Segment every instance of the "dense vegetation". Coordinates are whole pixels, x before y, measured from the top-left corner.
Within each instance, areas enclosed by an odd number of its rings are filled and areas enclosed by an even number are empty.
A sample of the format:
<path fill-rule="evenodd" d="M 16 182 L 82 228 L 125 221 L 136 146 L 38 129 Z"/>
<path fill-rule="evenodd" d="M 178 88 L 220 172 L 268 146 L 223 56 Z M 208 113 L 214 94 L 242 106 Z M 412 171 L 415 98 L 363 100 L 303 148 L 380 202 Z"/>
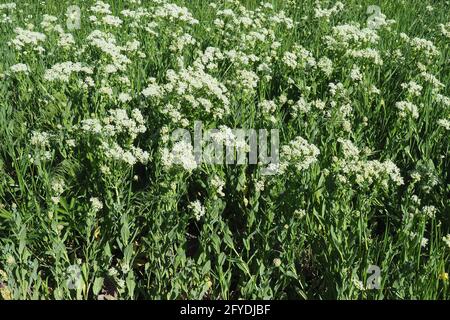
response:
<path fill-rule="evenodd" d="M 450 68 L 450 1 L 321 1 L 303 0 L 245 1 L 157 0 L 99 1 L 23 0 L 8 4 L 1 0 L 0 17 L 0 291 L 2 299 L 399 299 L 404 298 L 447 299 L 450 246 L 449 192 Z M 198 163 L 192 144 L 171 139 L 172 132 L 181 127 L 193 133 L 195 121 L 201 121 L 204 129 L 217 129 L 214 140 L 245 150 L 248 141 L 238 141 L 231 128 L 279 129 L 280 162 L 272 168 L 276 174 L 264 175 L 264 165 Z"/>

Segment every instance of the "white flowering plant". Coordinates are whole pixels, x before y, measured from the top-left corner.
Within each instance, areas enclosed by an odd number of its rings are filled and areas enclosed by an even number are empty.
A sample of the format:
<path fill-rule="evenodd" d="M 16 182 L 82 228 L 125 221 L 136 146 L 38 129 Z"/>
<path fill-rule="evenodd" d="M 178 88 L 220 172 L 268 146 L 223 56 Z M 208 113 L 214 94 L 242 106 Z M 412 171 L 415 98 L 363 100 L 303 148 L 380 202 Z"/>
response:
<path fill-rule="evenodd" d="M 378 7 L 369 1 L 303 0 L 252 1 L 248 0 L 189 1 L 173 0 L 81 0 L 79 10 L 69 1 L 14 1 L 0 4 L 0 142 L 0 299 L 449 299 L 448 273 L 450 269 L 449 168 L 450 92 L 449 1 L 377 1 Z M 218 161 L 206 161 L 212 144 L 231 152 Z M 239 137 L 235 129 L 249 129 L 259 135 Z M 374 288 L 368 269 L 381 272 Z M 172 139 L 175 132 L 186 134 L 188 139 Z M 258 151 L 252 163 L 250 157 L 255 142 Z M 260 135 L 260 130 L 275 131 L 276 135 Z M 199 143 L 195 125 L 202 123 Z"/>

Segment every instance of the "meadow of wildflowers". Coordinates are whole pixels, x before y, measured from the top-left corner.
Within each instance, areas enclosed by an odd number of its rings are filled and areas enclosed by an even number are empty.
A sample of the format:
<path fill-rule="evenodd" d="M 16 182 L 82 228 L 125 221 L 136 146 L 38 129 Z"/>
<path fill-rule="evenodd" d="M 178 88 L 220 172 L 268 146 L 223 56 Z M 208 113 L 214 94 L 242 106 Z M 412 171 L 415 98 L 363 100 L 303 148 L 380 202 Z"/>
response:
<path fill-rule="evenodd" d="M 450 260 L 450 175 L 449 141 L 450 119 L 450 2 L 426 0 L 270 0 L 128 0 L 124 1 L 0 0 L 0 299 L 449 299 Z M 232 149 L 249 151 L 249 137 L 239 138 L 234 129 L 277 130 L 279 160 L 267 166 L 247 161 L 237 163 L 198 161 L 198 151 L 207 145 L 172 139 L 175 131 L 192 132 L 197 121 L 210 133 L 210 139 Z M 270 134 L 259 140 L 269 144 Z"/>

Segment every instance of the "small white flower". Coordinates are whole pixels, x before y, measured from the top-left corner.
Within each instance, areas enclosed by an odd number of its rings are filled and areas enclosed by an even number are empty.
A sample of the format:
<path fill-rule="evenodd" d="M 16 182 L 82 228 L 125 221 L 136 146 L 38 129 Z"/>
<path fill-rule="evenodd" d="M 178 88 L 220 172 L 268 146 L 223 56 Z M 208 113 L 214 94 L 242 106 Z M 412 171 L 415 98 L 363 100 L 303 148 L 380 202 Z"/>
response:
<path fill-rule="evenodd" d="M 354 81 L 358 82 L 362 80 L 363 76 L 360 70 L 360 68 L 354 65 L 350 73 L 350 78 Z"/>
<path fill-rule="evenodd" d="M 103 207 L 103 203 L 96 197 L 91 197 L 90 200 L 92 208 L 95 212 L 100 211 Z"/>
<path fill-rule="evenodd" d="M 430 218 L 435 218 L 435 217 L 437 210 L 434 206 L 430 205 L 431 206 L 424 206 L 422 209 L 423 213 Z"/>
<path fill-rule="evenodd" d="M 76 143 L 74 139 L 70 139 L 66 140 L 66 145 L 70 147 L 75 147 L 76 145 Z"/>
<path fill-rule="evenodd" d="M 114 27 L 118 27 L 122 24 L 122 20 L 118 17 L 111 15 L 107 15 L 102 18 L 102 22 L 106 24 Z"/>
<path fill-rule="evenodd" d="M 63 193 L 64 191 L 65 184 L 63 180 L 61 179 L 56 179 L 54 180 L 53 181 L 51 187 L 53 191 L 56 195 L 59 195 Z"/>
<path fill-rule="evenodd" d="M 225 185 L 225 181 L 222 180 L 219 176 L 215 175 L 211 180 L 211 184 L 216 191 L 218 195 L 222 197 L 225 196 L 224 191 L 223 193 L 223 188 Z"/>
<path fill-rule="evenodd" d="M 201 217 L 205 215 L 205 209 L 199 200 L 195 200 L 197 201 L 192 202 L 189 204 L 189 208 L 193 211 L 195 218 L 197 221 L 200 220 Z"/>
<path fill-rule="evenodd" d="M 277 258 L 276 257 L 273 261 L 274 266 L 278 268 L 279 267 L 280 267 L 282 263 L 281 259 Z"/>
<path fill-rule="evenodd" d="M 48 133 L 44 132 L 33 131 L 32 134 L 30 142 L 31 144 L 42 148 L 46 147 L 50 145 L 50 141 L 49 140 L 50 136 Z"/>
<path fill-rule="evenodd" d="M 442 238 L 445 244 L 450 248 L 450 234 L 448 234 Z"/>
<path fill-rule="evenodd" d="M 299 217 L 300 218 L 301 218 L 305 217 L 307 213 L 306 214 L 306 210 L 302 209 L 298 209 L 294 211 L 294 215 Z"/>
<path fill-rule="evenodd" d="M 428 239 L 424 237 L 425 238 L 422 238 L 421 242 L 421 246 L 425 248 L 428 244 L 429 240 Z"/>
<path fill-rule="evenodd" d="M 60 197 L 54 196 L 52 196 L 51 199 L 54 204 L 58 204 L 60 201 Z"/>
<path fill-rule="evenodd" d="M 407 117 L 409 114 L 413 119 L 417 119 L 419 116 L 418 110 L 417 106 L 410 102 L 406 101 L 401 101 L 396 103 L 396 107 L 400 110 L 399 116 L 403 118 Z"/>
<path fill-rule="evenodd" d="M 132 97 L 127 93 L 120 93 L 118 97 L 118 100 L 123 103 L 125 103 L 132 100 Z"/>
<path fill-rule="evenodd" d="M 30 70 L 28 66 L 28 65 L 22 63 L 16 64 L 10 67 L 10 70 L 15 73 L 23 73 L 27 74 L 31 71 Z"/>
<path fill-rule="evenodd" d="M 439 119 L 437 122 L 439 126 L 443 127 L 446 130 L 450 131 L 450 120 L 446 119 Z"/>

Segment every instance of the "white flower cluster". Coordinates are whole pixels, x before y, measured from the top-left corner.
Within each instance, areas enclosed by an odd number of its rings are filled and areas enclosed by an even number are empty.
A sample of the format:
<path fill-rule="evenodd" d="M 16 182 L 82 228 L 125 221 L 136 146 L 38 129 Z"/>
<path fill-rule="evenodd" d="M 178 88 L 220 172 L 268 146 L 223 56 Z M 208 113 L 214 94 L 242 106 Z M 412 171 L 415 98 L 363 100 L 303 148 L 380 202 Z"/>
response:
<path fill-rule="evenodd" d="M 149 79 L 149 83 L 147 86 L 142 92 L 142 93 L 145 97 L 156 98 L 158 99 L 163 97 L 164 93 L 165 93 L 165 89 L 161 86 L 156 83 L 156 79 L 155 78 L 151 78 Z"/>
<path fill-rule="evenodd" d="M 101 143 L 100 147 L 107 157 L 116 160 L 122 161 L 130 165 L 138 163 L 146 163 L 149 158 L 148 152 L 132 145 L 132 141 L 136 138 L 138 134 L 146 131 L 145 123 L 141 112 L 137 109 L 133 109 L 129 118 L 127 111 L 122 109 L 109 110 L 109 115 L 100 120 L 96 119 L 86 119 L 82 121 L 80 129 L 84 132 L 97 135 L 100 139 Z M 125 141 L 122 146 L 118 142 L 123 137 Z"/>
<path fill-rule="evenodd" d="M 140 7 L 135 10 L 126 9 L 121 11 L 121 15 L 127 18 L 132 18 L 133 20 L 133 22 L 131 24 L 132 27 L 136 27 L 140 26 L 138 24 L 142 18 L 147 17 L 150 15 L 147 9 L 142 7 Z"/>
<path fill-rule="evenodd" d="M 254 92 L 258 85 L 259 78 L 257 74 L 255 72 L 248 70 L 238 70 L 237 73 L 237 82 L 244 92 L 250 94 Z"/>
<path fill-rule="evenodd" d="M 124 54 L 121 52 L 126 51 L 127 47 L 122 47 L 116 44 L 116 39 L 112 34 L 108 34 L 103 32 L 99 30 L 94 30 L 86 39 L 93 47 L 97 48 L 109 56 L 112 60 L 113 67 L 117 70 L 123 71 L 126 70 L 126 66 L 131 63 L 131 60 Z"/>
<path fill-rule="evenodd" d="M 410 81 L 410 82 L 401 84 L 401 87 L 407 91 L 409 95 L 414 96 L 420 96 L 423 88 L 422 86 L 414 81 Z"/>
<path fill-rule="evenodd" d="M 450 247 L 450 234 L 447 234 L 447 235 L 443 237 L 443 240 L 445 244 L 446 244 L 449 249 Z"/>
<path fill-rule="evenodd" d="M 314 163 L 318 160 L 317 158 L 320 153 L 320 151 L 315 145 L 311 144 L 306 140 L 300 136 L 298 136 L 287 144 L 288 145 L 283 145 L 280 151 L 280 162 L 278 170 L 278 173 L 285 173 L 288 168 L 292 166 L 298 171 L 302 171 L 307 169 Z"/>
<path fill-rule="evenodd" d="M 97 1 L 94 5 L 90 7 L 90 11 L 94 13 L 101 14 L 111 14 L 110 5 L 101 1 Z"/>
<path fill-rule="evenodd" d="M 271 100 L 264 100 L 259 103 L 259 106 L 263 115 L 267 117 L 271 117 L 276 112 L 277 108 L 275 101 Z"/>
<path fill-rule="evenodd" d="M 54 65 L 44 73 L 44 79 L 48 81 L 54 81 L 69 82 L 72 73 L 77 73 L 82 72 L 88 74 L 92 74 L 93 72 L 92 68 L 84 66 L 80 62 L 76 62 L 66 61 L 67 62 L 58 63 Z"/>
<path fill-rule="evenodd" d="M 300 219 L 304 218 L 307 214 L 306 210 L 304 209 L 296 209 L 293 214 L 295 214 L 293 215 L 300 218 Z"/>
<path fill-rule="evenodd" d="M 27 45 L 31 47 L 34 51 L 42 52 L 43 48 L 38 43 L 46 41 L 46 35 L 42 33 L 24 29 L 19 27 L 15 28 L 16 37 L 9 43 L 14 46 L 18 50 L 23 50 Z"/>
<path fill-rule="evenodd" d="M 54 204 L 58 204 L 60 201 L 60 195 L 64 192 L 65 188 L 65 183 L 63 179 L 59 178 L 56 178 L 52 180 L 51 188 L 52 190 L 52 195 L 51 199 Z"/>
<path fill-rule="evenodd" d="M 341 183 L 349 183 L 354 180 L 355 184 L 369 186 L 375 183 L 380 183 L 383 187 L 388 188 L 390 180 L 397 185 L 402 185 L 404 182 L 399 169 L 392 161 L 388 160 L 381 162 L 377 160 L 367 160 L 361 159 L 359 149 L 350 140 L 342 139 L 338 139 L 342 146 L 343 158 L 334 157 L 334 166 L 337 178 Z"/>
<path fill-rule="evenodd" d="M 119 27 L 122 23 L 123 21 L 118 17 L 111 15 L 107 15 L 102 18 L 102 22 L 107 25 L 115 27 Z"/>
<path fill-rule="evenodd" d="M 428 206 L 424 206 L 422 209 L 423 214 L 430 218 L 435 218 L 437 212 L 437 208 L 434 206 L 430 205 Z"/>
<path fill-rule="evenodd" d="M 299 45 L 295 44 L 292 49 L 292 51 L 285 51 L 282 61 L 290 68 L 295 69 L 299 67 L 303 69 L 308 68 L 315 67 L 317 63 L 311 52 Z"/>
<path fill-rule="evenodd" d="M 45 14 L 44 13 L 43 18 L 40 24 L 43 29 L 47 32 L 51 31 L 55 29 L 55 25 L 58 20 L 59 19 L 55 16 L 47 14 Z"/>
<path fill-rule="evenodd" d="M 197 168 L 197 163 L 193 152 L 193 148 L 192 144 L 183 140 L 175 143 L 170 151 L 168 148 L 163 148 L 161 151 L 161 157 L 163 165 L 167 170 L 175 166 L 179 165 L 188 172 L 190 172 Z"/>
<path fill-rule="evenodd" d="M 193 213 L 196 220 L 198 221 L 202 218 L 201 217 L 205 215 L 205 209 L 204 207 L 199 200 L 195 200 L 189 204 L 189 209 L 192 210 Z"/>
<path fill-rule="evenodd" d="M 154 16 L 156 18 L 163 18 L 167 19 L 171 22 L 180 21 L 193 25 L 197 24 L 200 22 L 194 18 L 187 8 L 178 6 L 172 3 L 166 3 L 156 9 Z"/>
<path fill-rule="evenodd" d="M 34 162 L 40 160 L 50 160 L 51 158 L 52 151 L 50 148 L 50 137 L 51 137 L 49 133 L 41 131 L 34 131 L 31 133 L 31 137 L 30 141 L 31 145 L 35 146 L 36 148 L 34 157 L 30 154 L 29 157 L 30 162 Z"/>
<path fill-rule="evenodd" d="M 225 195 L 223 191 L 223 189 L 225 185 L 225 181 L 217 175 L 214 175 L 211 180 L 211 184 L 212 186 L 215 190 L 217 194 L 218 195 L 222 197 L 226 196 Z"/>
<path fill-rule="evenodd" d="M 309 112 L 311 110 L 311 106 L 312 104 L 306 101 L 307 100 L 303 97 L 300 97 L 299 100 L 292 105 L 293 112 L 293 116 L 296 117 L 301 114 L 305 114 Z"/>
<path fill-rule="evenodd" d="M 399 115 L 403 118 L 410 116 L 414 119 L 417 119 L 419 116 L 418 110 L 417 106 L 410 102 L 406 101 L 400 101 L 395 104 L 396 108 L 400 110 Z"/>
<path fill-rule="evenodd" d="M 75 45 L 75 40 L 72 34 L 70 33 L 60 32 L 59 35 L 59 37 L 57 45 L 62 48 L 67 49 Z"/>
<path fill-rule="evenodd" d="M 421 247 L 425 248 L 428 244 L 429 241 L 430 240 L 424 237 L 421 239 Z"/>
<path fill-rule="evenodd" d="M 445 130 L 450 131 L 450 120 L 448 119 L 439 119 L 437 122 L 439 126 L 443 127 Z"/>
<path fill-rule="evenodd" d="M 139 109 L 133 109 L 131 113 L 131 119 L 127 113 L 124 109 L 114 109 L 109 111 L 109 115 L 103 119 L 104 131 L 107 136 L 115 136 L 119 134 L 124 133 L 128 134 L 132 139 L 135 139 L 139 133 L 143 133 L 146 132 L 145 122 L 143 117 Z"/>
<path fill-rule="evenodd" d="M 16 3 L 12 2 L 10 3 L 8 3 L 0 4 L 0 10 L 14 10 L 16 7 Z"/>
<path fill-rule="evenodd" d="M 355 49 L 347 50 L 346 54 L 345 55 L 353 58 L 357 58 L 364 59 L 371 62 L 376 65 L 383 65 L 383 60 L 378 50 L 371 48 L 367 48 L 363 49 L 359 49 L 353 50 Z"/>
<path fill-rule="evenodd" d="M 331 49 L 343 47 L 344 48 L 348 48 L 352 46 L 358 46 L 366 44 L 375 44 L 379 41 L 379 37 L 375 29 L 367 28 L 361 28 L 354 24 L 346 24 L 342 25 L 339 25 L 332 28 L 332 36 L 325 36 L 324 40 Z"/>
<path fill-rule="evenodd" d="M 436 102 L 443 104 L 445 107 L 449 108 L 450 106 L 450 97 L 448 97 L 438 93 L 438 94 L 435 95 L 435 98 Z"/>
<path fill-rule="evenodd" d="M 198 42 L 189 34 L 185 33 L 181 35 L 175 38 L 177 39 L 171 44 L 169 48 L 171 51 L 178 52 L 182 52 L 182 50 L 186 47 L 192 45 L 194 45 Z"/>
<path fill-rule="evenodd" d="M 324 57 L 320 58 L 317 64 L 317 66 L 325 75 L 329 77 L 332 74 L 333 70 L 333 62 L 327 57 Z"/>
<path fill-rule="evenodd" d="M 208 160 L 212 160 L 214 156 L 217 156 L 215 148 L 218 146 L 221 148 L 224 146 L 229 150 L 233 150 L 232 152 L 234 153 L 234 149 L 238 153 L 246 152 L 250 152 L 250 147 L 246 141 L 245 130 L 235 132 L 230 128 L 226 126 L 222 125 L 218 129 L 212 130 L 205 135 L 205 141 L 211 141 L 214 143 L 204 148 L 205 156 Z"/>
<path fill-rule="evenodd" d="M 40 25 L 47 33 L 54 31 L 58 33 L 58 37 L 59 37 L 57 44 L 58 46 L 63 48 L 64 49 L 68 49 L 74 46 L 75 44 L 75 40 L 72 34 L 68 33 L 66 33 L 61 25 L 56 23 L 58 20 L 58 18 L 52 15 L 44 14 Z"/>
<path fill-rule="evenodd" d="M 341 82 L 335 83 L 331 82 L 328 84 L 329 90 L 332 96 L 339 96 L 344 97 L 347 95 L 347 91 L 343 84 Z"/>
<path fill-rule="evenodd" d="M 123 162 L 131 166 L 135 165 L 137 163 L 147 164 L 149 157 L 148 151 L 144 151 L 140 148 L 132 146 L 128 149 L 125 149 L 116 142 L 107 142 L 103 141 L 101 145 L 101 149 L 103 150 L 105 154 L 108 158 Z"/>
<path fill-rule="evenodd" d="M 103 207 L 103 203 L 96 197 L 91 197 L 90 200 L 93 211 L 96 212 L 100 211 Z"/>
<path fill-rule="evenodd" d="M 420 74 L 424 81 L 434 86 L 434 89 L 437 91 L 441 90 L 441 89 L 446 87 L 436 76 L 424 70 Z"/>
<path fill-rule="evenodd" d="M 126 110 L 120 109 L 109 110 L 109 116 L 104 117 L 101 121 L 94 119 L 87 119 L 82 121 L 81 129 L 84 131 L 99 134 L 99 133 L 110 137 L 116 136 L 122 133 L 127 133 L 133 140 L 137 135 L 139 133 L 144 133 L 146 130 L 143 117 L 141 113 L 138 109 L 133 109 L 131 119 L 128 115 Z"/>
<path fill-rule="evenodd" d="M 448 38 L 450 38 L 450 22 L 446 24 L 441 24 L 439 25 L 442 35 L 443 35 Z"/>
<path fill-rule="evenodd" d="M 141 93 L 145 96 L 155 98 L 163 101 L 165 97 L 178 103 L 174 105 L 170 103 L 161 106 L 161 112 L 169 116 L 173 123 L 185 126 L 188 124 L 186 117 L 191 113 L 190 119 L 195 114 L 208 118 L 212 115 L 214 119 L 220 119 L 229 112 L 229 108 L 230 102 L 228 96 L 228 89 L 219 81 L 204 70 L 204 65 L 199 61 L 192 66 L 187 68 L 182 68 L 178 71 L 172 70 L 167 70 L 167 82 L 161 85 L 157 84 L 155 80 L 151 80 L 147 88 Z"/>
<path fill-rule="evenodd" d="M 56 195 L 60 195 L 64 192 L 65 186 L 64 180 L 60 179 L 62 178 L 57 178 L 52 181 L 52 185 L 51 186 L 52 190 Z"/>
<path fill-rule="evenodd" d="M 345 5 L 341 2 L 339 1 L 334 4 L 334 6 L 329 9 L 324 9 L 320 6 L 320 2 L 317 2 L 315 7 L 314 14 L 316 18 L 326 18 L 328 21 L 330 17 L 335 14 L 343 10 L 344 6 Z"/>
<path fill-rule="evenodd" d="M 41 132 L 36 131 L 32 132 L 31 140 L 30 141 L 32 145 L 43 148 L 49 146 L 50 144 L 49 139 L 50 135 L 46 132 Z"/>
<path fill-rule="evenodd" d="M 353 81 L 358 82 L 362 80 L 363 78 L 363 74 L 361 73 L 361 69 L 357 66 L 355 64 L 350 72 L 350 77 Z"/>
<path fill-rule="evenodd" d="M 439 51 L 435 45 L 429 40 L 417 37 L 411 38 L 406 34 L 404 33 L 400 33 L 400 38 L 410 45 L 414 51 L 419 52 L 417 53 L 422 53 L 428 58 L 432 58 L 439 55 Z"/>
<path fill-rule="evenodd" d="M 356 159 L 359 157 L 360 153 L 360 151 L 351 140 L 339 138 L 338 141 L 341 145 L 344 158 L 349 159 Z"/>
<path fill-rule="evenodd" d="M 379 12 L 378 13 L 370 17 L 372 18 L 367 21 L 367 26 L 372 29 L 379 29 L 384 27 L 388 27 L 396 22 L 396 21 L 391 19 L 387 20 L 386 18 L 388 18 L 383 13 Z"/>
<path fill-rule="evenodd" d="M 20 73 L 29 74 L 30 70 L 27 64 L 19 63 L 18 64 L 12 65 L 10 68 L 11 72 L 16 73 Z"/>

